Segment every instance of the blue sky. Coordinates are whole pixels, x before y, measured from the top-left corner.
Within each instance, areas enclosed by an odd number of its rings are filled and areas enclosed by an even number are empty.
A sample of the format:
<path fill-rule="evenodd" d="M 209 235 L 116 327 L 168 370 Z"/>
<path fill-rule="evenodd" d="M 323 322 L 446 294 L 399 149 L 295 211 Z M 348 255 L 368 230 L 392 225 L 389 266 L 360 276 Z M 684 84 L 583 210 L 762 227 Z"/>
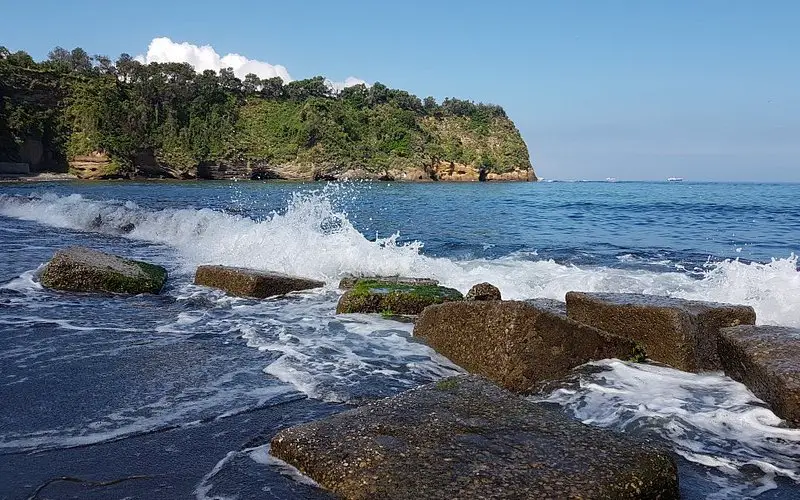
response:
<path fill-rule="evenodd" d="M 528 145 L 538 175 L 557 179 L 663 179 L 672 175 L 694 180 L 751 180 L 800 181 L 800 1 L 699 0 L 695 1 L 416 1 L 393 2 L 341 1 L 246 1 L 204 2 L 181 0 L 121 2 L 42 0 L 33 5 L 8 1 L 0 13 L 0 45 L 26 50 L 39 60 L 54 46 L 82 47 L 92 54 L 145 53 L 151 40 L 158 37 L 213 47 L 219 54 L 238 53 L 252 59 L 285 66 L 295 79 L 322 74 L 339 82 L 350 75 L 440 99 L 451 96 L 501 104 L 516 123 Z"/>

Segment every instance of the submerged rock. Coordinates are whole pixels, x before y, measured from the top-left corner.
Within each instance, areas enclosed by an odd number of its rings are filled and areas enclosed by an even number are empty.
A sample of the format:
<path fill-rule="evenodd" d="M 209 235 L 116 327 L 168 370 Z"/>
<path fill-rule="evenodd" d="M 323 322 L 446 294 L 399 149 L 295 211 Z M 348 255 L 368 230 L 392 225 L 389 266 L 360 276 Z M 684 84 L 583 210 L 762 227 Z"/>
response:
<path fill-rule="evenodd" d="M 720 328 L 755 323 L 756 316 L 753 308 L 749 306 L 704 302 L 641 294 L 567 292 L 566 299 L 568 316 L 573 319 L 620 336 L 635 340 L 642 345 L 651 359 L 665 363 L 675 368 L 692 372 L 722 369 L 717 353 L 717 335 Z"/>
<path fill-rule="evenodd" d="M 776 415 L 786 420 L 795 427 L 800 427 L 800 329 L 774 326 L 739 326 L 720 330 L 718 350 L 725 374 L 744 384 L 756 395 L 768 403 Z"/>
<path fill-rule="evenodd" d="M 39 277 L 42 285 L 51 289 L 82 292 L 100 292 L 134 294 L 147 293 L 158 294 L 166 283 L 167 273 L 165 268 L 144 262 L 124 258 L 83 247 L 72 247 L 56 252 Z"/>
<path fill-rule="evenodd" d="M 339 288 L 344 290 L 351 289 L 355 286 L 357 282 L 361 280 L 376 281 L 393 284 L 398 284 L 420 286 L 435 286 L 439 285 L 439 281 L 434 279 L 427 278 L 411 277 L 389 276 L 372 276 L 368 277 L 346 276 L 340 279 Z"/>
<path fill-rule="evenodd" d="M 629 359 L 640 354 L 634 341 L 613 335 L 571 320 L 561 314 L 525 302 L 513 301 L 467 301 L 442 304 L 426 308 L 416 321 L 413 335 L 423 340 L 435 350 L 469 372 L 482 375 L 509 390 L 527 392 L 543 381 L 564 376 L 573 368 L 590 361 L 609 358 Z"/>
<path fill-rule="evenodd" d="M 349 313 L 375 313 L 408 315 L 418 314 L 429 305 L 438 304 L 449 301 L 463 301 L 463 295 L 457 290 L 432 284 L 418 284 L 419 282 L 409 283 L 395 280 L 373 279 L 361 279 L 340 298 L 336 311 L 338 314 Z"/>
<path fill-rule="evenodd" d="M 324 487 L 347 499 L 448 499 L 459 498 L 552 499 L 569 498 L 602 499 L 679 499 L 676 465 L 669 452 L 650 443 L 579 423 L 553 407 L 532 402 L 503 390 L 480 377 L 464 375 L 443 380 L 318 421 L 286 429 L 272 439 L 270 453 L 294 466 Z"/>
<path fill-rule="evenodd" d="M 220 289 L 231 295 L 258 299 L 285 294 L 294 291 L 300 291 L 324 286 L 323 282 L 306 278 L 292 276 L 279 273 L 268 272 L 244 268 L 215 265 L 204 265 L 198 267 L 195 277 L 195 284 Z"/>
<path fill-rule="evenodd" d="M 482 301 L 501 300 L 501 294 L 499 288 L 489 283 L 485 282 L 473 286 L 468 292 L 465 298 L 468 301 Z"/>

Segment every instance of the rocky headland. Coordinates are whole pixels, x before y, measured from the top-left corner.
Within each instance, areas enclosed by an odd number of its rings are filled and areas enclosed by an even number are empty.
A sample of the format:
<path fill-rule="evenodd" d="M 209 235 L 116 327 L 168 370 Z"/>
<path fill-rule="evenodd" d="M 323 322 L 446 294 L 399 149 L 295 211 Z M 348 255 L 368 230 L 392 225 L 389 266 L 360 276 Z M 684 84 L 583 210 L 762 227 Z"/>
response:
<path fill-rule="evenodd" d="M 0 173 L 68 172 L 82 179 L 119 179 L 142 178 L 192 179 L 328 180 L 361 179 L 404 181 L 537 181 L 527 147 L 515 125 L 500 106 L 446 97 L 441 103 L 432 97 L 423 98 L 380 84 L 351 86 L 340 91 L 329 88 L 323 76 L 285 83 L 278 77 L 264 80 L 250 74 L 242 81 L 229 70 L 197 72 L 188 64 L 168 63 L 143 65 L 124 54 L 114 63 L 101 56 L 91 58 L 81 49 L 53 51 L 48 61 L 36 62 L 23 51 L 12 53 L 0 46 Z"/>

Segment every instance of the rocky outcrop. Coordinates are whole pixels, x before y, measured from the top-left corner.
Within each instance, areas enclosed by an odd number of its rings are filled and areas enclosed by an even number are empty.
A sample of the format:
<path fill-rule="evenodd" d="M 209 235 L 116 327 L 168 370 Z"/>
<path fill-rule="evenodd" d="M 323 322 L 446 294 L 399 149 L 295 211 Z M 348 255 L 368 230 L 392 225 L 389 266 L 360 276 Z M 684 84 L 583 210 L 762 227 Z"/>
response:
<path fill-rule="evenodd" d="M 114 165 L 108 155 L 102 152 L 93 152 L 92 154 L 73 157 L 69 162 L 69 172 L 80 179 L 92 180 L 108 178 L 118 176 L 118 170 Z"/>
<path fill-rule="evenodd" d="M 406 315 L 418 314 L 428 306 L 449 301 L 458 301 L 463 300 L 462 294 L 455 289 L 429 284 L 422 285 L 405 283 L 392 280 L 379 280 L 361 279 L 356 282 L 352 289 L 348 290 L 340 299 L 337 306 L 336 314 L 355 313 L 376 313 Z"/>
<path fill-rule="evenodd" d="M 720 330 L 718 351 L 725 373 L 733 379 L 743 383 L 757 396 L 766 401 L 777 415 L 796 427 L 800 427 L 800 329 L 774 326 L 739 326 Z"/>
<path fill-rule="evenodd" d="M 252 269 L 214 265 L 206 265 L 197 267 L 194 284 L 220 289 L 231 295 L 245 297 L 262 299 L 268 297 L 282 295 L 295 291 L 299 291 L 321 287 L 324 283 L 316 280 L 277 273 L 267 272 Z"/>
<path fill-rule="evenodd" d="M 694 372 L 709 370 L 719 370 L 721 366 L 717 352 L 717 335 L 720 328 L 755 323 L 755 313 L 752 307 L 708 302 L 690 301 L 682 299 L 638 294 L 594 293 L 568 292 L 566 298 L 568 316 L 577 321 L 638 342 L 644 347 L 649 358 L 682 370 Z"/>
<path fill-rule="evenodd" d="M 590 361 L 608 358 L 630 359 L 640 354 L 634 341 L 613 335 L 579 323 L 549 309 L 537 307 L 529 303 L 516 301 L 466 301 L 437 305 L 426 308 L 418 318 L 414 330 L 414 336 L 421 339 L 438 352 L 468 371 L 485 376 L 506 389 L 521 392 L 529 392 L 540 382 L 566 375 L 573 368 Z"/>
<path fill-rule="evenodd" d="M 501 294 L 499 289 L 490 283 L 485 282 L 473 286 L 468 292 L 465 298 L 468 301 L 482 301 L 501 300 Z"/>
<path fill-rule="evenodd" d="M 476 376 L 459 376 L 431 384 L 318 421 L 286 429 L 272 439 L 270 453 L 294 466 L 325 488 L 346 499 L 526 499 L 576 498 L 591 499 L 679 499 L 676 465 L 669 452 L 651 443 L 585 425 L 570 419 L 559 410 L 511 394 Z"/>
<path fill-rule="evenodd" d="M 158 294 L 167 280 L 167 271 L 163 267 L 135 260 L 131 260 L 83 247 L 72 247 L 58 251 L 44 269 L 40 276 L 41 284 L 50 289 L 80 292 L 100 292 L 130 294 L 150 293 Z"/>

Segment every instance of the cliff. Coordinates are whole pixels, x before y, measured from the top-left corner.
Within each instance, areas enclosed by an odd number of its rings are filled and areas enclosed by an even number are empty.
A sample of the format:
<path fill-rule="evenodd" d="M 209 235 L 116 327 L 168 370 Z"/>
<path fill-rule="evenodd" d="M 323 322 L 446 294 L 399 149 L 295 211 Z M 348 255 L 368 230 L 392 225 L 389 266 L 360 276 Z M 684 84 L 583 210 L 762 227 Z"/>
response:
<path fill-rule="evenodd" d="M 81 178 L 140 177 L 195 178 L 272 178 L 306 180 L 360 178 L 418 181 L 536 180 L 527 148 L 515 126 L 501 107 L 448 98 L 440 104 L 430 97 L 422 100 L 404 91 L 392 89 L 378 83 L 370 87 L 359 85 L 334 93 L 321 77 L 285 83 L 278 78 L 260 80 L 251 74 L 242 82 L 229 71 L 196 73 L 189 65 L 175 63 L 142 65 L 123 56 L 115 65 L 87 63 L 88 59 L 38 62 L 0 49 L 0 161 L 30 163 L 35 170 L 68 167 Z"/>

